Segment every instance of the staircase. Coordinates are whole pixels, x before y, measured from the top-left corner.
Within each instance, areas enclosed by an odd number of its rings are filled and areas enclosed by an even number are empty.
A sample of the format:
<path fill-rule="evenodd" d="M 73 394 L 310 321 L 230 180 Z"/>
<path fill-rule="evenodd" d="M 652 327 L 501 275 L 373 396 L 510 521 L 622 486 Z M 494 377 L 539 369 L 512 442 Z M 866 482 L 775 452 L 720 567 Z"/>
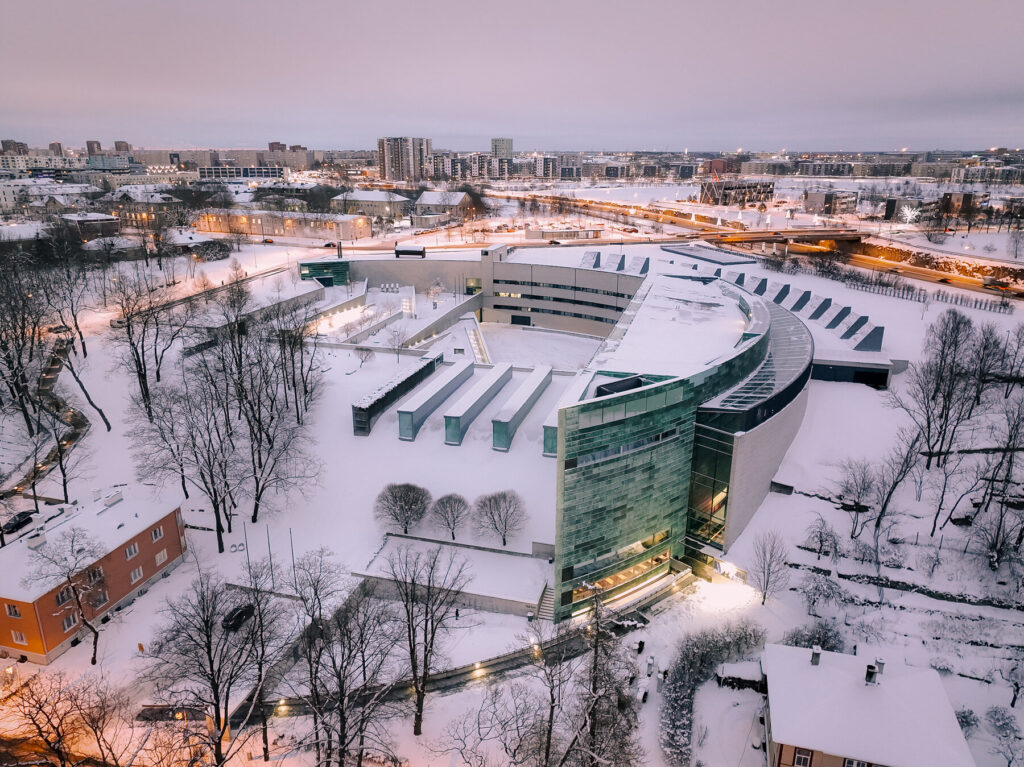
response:
<path fill-rule="evenodd" d="M 538 603 L 537 612 L 538 619 L 552 621 L 554 613 L 554 593 L 546 582 Z"/>

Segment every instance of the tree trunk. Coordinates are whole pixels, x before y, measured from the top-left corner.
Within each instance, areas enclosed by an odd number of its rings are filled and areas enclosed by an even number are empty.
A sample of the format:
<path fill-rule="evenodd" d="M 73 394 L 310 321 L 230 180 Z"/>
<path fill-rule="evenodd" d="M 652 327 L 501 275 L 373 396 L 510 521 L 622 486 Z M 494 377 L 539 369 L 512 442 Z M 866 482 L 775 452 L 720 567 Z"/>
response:
<path fill-rule="evenodd" d="M 422 728 L 425 700 L 425 678 L 417 683 L 415 691 L 415 701 L 414 728 L 413 732 L 416 737 L 422 735 Z"/>

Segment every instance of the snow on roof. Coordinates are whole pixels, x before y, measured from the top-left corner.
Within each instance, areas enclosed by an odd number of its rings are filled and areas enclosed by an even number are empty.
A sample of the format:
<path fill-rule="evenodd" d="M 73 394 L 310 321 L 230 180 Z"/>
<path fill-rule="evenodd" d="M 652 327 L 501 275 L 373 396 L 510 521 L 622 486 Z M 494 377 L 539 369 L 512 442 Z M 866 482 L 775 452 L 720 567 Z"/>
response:
<path fill-rule="evenodd" d="M 650 286 L 633 317 L 624 312 L 621 322 L 629 323 L 623 335 L 613 333 L 597 353 L 590 365 L 591 369 L 640 374 L 649 373 L 684 377 L 692 375 L 707 367 L 712 361 L 733 350 L 747 328 L 747 321 L 737 302 L 723 293 L 717 280 L 708 283 L 665 275 L 649 277 Z"/>
<path fill-rule="evenodd" d="M 213 240 L 206 235 L 182 228 L 175 229 L 171 229 L 164 233 L 163 238 L 164 243 L 171 245 L 192 245 Z"/>
<path fill-rule="evenodd" d="M 382 190 L 357 189 L 350 192 L 344 192 L 331 199 L 338 200 L 356 202 L 409 202 L 408 198 L 390 191 Z"/>
<path fill-rule="evenodd" d="M 140 248 L 144 245 L 138 240 L 133 238 L 121 236 L 112 236 L 110 237 L 101 237 L 83 243 L 82 248 L 87 251 L 96 251 L 101 250 L 109 244 L 115 250 L 127 250 Z"/>
<path fill-rule="evenodd" d="M 33 239 L 44 234 L 46 226 L 45 222 L 37 221 L 30 221 L 28 222 L 13 224 L 4 224 L 0 225 L 0 242 L 6 241 L 11 242 L 29 240 Z"/>
<path fill-rule="evenodd" d="M 64 220 L 77 222 L 82 221 L 116 221 L 117 217 L 107 214 L 92 212 L 81 212 L 75 213 L 61 214 L 59 217 Z"/>
<path fill-rule="evenodd" d="M 104 553 L 108 553 L 142 532 L 175 509 L 179 502 L 146 501 L 141 492 L 124 487 L 115 487 L 102 492 L 95 491 L 95 499 L 77 506 L 73 505 L 45 508 L 37 515 L 33 516 L 33 524 L 22 531 L 21 537 L 13 540 L 8 535 L 6 547 L 0 548 L 0 570 L 13 575 L 3 578 L 0 596 L 30 602 L 52 589 L 57 584 L 51 581 L 33 580 L 22 583 L 21 577 L 33 571 L 33 552 L 28 545 L 29 537 L 42 530 L 48 542 L 56 541 L 64 532 L 73 528 L 80 528 L 99 544 Z"/>
<path fill-rule="evenodd" d="M 822 651 L 819 665 L 812 665 L 810 649 L 768 644 L 761 663 L 767 677 L 772 737 L 774 742 L 809 749 L 844 758 L 851 758 L 889 767 L 976 767 L 936 670 L 928 668 L 915 668 L 888 659 L 876 685 L 865 683 L 866 659 L 857 656 Z"/>
<path fill-rule="evenodd" d="M 424 191 L 416 201 L 416 205 L 445 205 L 454 206 L 460 204 L 466 197 L 466 192 L 442 191 Z"/>

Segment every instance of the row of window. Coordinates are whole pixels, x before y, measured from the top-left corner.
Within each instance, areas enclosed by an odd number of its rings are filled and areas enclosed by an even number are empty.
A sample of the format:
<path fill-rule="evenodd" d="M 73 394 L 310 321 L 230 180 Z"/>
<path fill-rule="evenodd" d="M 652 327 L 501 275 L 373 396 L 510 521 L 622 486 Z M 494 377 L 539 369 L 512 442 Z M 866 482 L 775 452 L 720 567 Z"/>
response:
<path fill-rule="evenodd" d="M 812 751 L 805 749 L 795 748 L 794 767 L 812 767 Z M 865 761 L 852 758 L 844 758 L 843 767 L 884 767 L 884 765 L 874 764 Z"/>
<path fill-rule="evenodd" d="M 616 324 L 617 319 L 597 316 L 580 313 L 553 310 L 530 307 L 520 307 L 508 305 L 501 305 L 495 304 L 494 309 L 521 312 L 530 312 L 572 317 L 582 319 L 612 324 Z"/>
<path fill-rule="evenodd" d="M 653 444 L 667 440 L 677 435 L 679 429 L 675 428 L 664 432 L 598 451 L 566 459 L 564 469 L 571 469 L 581 466 L 602 461 L 641 450 Z"/>
<path fill-rule="evenodd" d="M 576 299 L 569 299 L 544 295 L 496 292 L 495 297 L 516 298 L 544 301 L 555 301 L 577 305 L 606 309 L 613 310 L 619 310 L 613 305 Z"/>
<path fill-rule="evenodd" d="M 510 285 L 547 288 L 584 292 L 596 294 L 612 296 L 620 298 L 632 299 L 633 294 L 586 287 L 559 284 L 534 282 L 530 281 L 509 280 L 496 279 L 492 282 L 496 285 Z"/>

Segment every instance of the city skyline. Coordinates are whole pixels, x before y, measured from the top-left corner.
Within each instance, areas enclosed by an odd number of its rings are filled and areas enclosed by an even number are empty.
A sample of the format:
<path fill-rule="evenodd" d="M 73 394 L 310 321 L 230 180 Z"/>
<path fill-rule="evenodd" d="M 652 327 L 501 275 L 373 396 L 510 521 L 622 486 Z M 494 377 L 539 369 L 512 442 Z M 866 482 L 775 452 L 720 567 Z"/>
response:
<path fill-rule="evenodd" d="M 258 147 L 277 137 L 319 148 L 372 148 L 379 136 L 432 136 L 436 146 L 458 151 L 486 151 L 493 136 L 513 136 L 519 151 L 697 151 L 802 149 L 840 151 L 1020 146 L 1024 114 L 1024 88 L 1016 79 L 1016 37 L 1024 20 L 1024 8 L 986 0 L 971 7 L 975 18 L 984 19 L 985 62 L 966 61 L 959 7 L 949 3 L 862 3 L 856 16 L 832 6 L 798 0 L 781 7 L 735 0 L 715 9 L 652 1 L 630 16 L 613 3 L 518 3 L 502 25 L 487 19 L 476 4 L 455 0 L 430 8 L 408 5 L 384 18 L 376 9 L 320 1 L 288 6 L 289 33 L 279 32 L 283 7 L 267 2 L 205 4 L 182 0 L 171 17 L 149 5 L 100 0 L 86 18 L 59 13 L 53 1 L 4 9 L 10 28 L 46 28 L 49 47 L 43 57 L 34 35 L 12 35 L 0 53 L 0 64 L 24 74 L 0 83 L 0 132 L 42 147 L 55 139 L 73 147 L 97 136 L 106 142 L 121 137 L 140 147 Z M 82 40 L 111 39 L 119 39 L 114 51 L 77 47 Z M 459 44 L 434 45 L 443 38 Z"/>

